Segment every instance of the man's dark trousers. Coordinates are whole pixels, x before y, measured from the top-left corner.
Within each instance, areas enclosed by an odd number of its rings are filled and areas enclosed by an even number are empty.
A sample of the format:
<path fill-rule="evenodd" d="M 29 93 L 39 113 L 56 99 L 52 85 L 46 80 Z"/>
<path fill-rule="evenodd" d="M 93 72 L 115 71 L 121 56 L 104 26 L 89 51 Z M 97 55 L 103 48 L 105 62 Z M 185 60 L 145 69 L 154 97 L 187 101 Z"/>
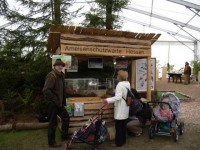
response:
<path fill-rule="evenodd" d="M 48 134 L 48 144 L 51 145 L 55 143 L 55 134 L 57 123 L 57 114 L 60 117 L 62 121 L 61 134 L 62 139 L 65 140 L 67 139 L 69 124 L 69 116 L 68 112 L 63 108 L 65 107 L 58 107 L 54 102 L 50 101 L 48 105 L 48 117 L 49 121 Z"/>

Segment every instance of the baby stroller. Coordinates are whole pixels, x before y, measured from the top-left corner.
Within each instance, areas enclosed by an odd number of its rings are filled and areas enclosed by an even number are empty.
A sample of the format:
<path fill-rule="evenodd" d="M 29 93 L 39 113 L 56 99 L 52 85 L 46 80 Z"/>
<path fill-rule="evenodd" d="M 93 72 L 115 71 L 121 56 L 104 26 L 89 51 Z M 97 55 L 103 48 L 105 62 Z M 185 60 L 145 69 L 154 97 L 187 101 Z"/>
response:
<path fill-rule="evenodd" d="M 179 135 L 182 135 L 184 131 L 184 123 L 178 121 L 178 117 L 180 109 L 180 100 L 174 94 L 170 92 L 165 92 L 167 93 L 163 93 L 160 99 L 160 101 L 156 102 L 148 102 L 152 108 L 152 116 L 151 123 L 150 125 L 148 135 L 149 133 L 149 137 L 151 140 L 154 136 L 155 135 L 163 135 L 172 136 L 175 142 L 177 142 L 179 138 Z"/>
<path fill-rule="evenodd" d="M 106 127 L 105 126 L 105 121 L 102 120 L 103 112 L 106 110 L 102 108 L 106 107 L 103 105 L 96 114 L 91 117 L 78 131 L 74 131 L 74 132 L 71 138 L 65 145 L 65 150 L 67 150 L 71 148 L 73 143 L 85 143 L 91 146 L 92 146 L 93 149 L 96 150 L 98 145 L 103 143 L 107 137 L 108 136 L 108 132 Z"/>

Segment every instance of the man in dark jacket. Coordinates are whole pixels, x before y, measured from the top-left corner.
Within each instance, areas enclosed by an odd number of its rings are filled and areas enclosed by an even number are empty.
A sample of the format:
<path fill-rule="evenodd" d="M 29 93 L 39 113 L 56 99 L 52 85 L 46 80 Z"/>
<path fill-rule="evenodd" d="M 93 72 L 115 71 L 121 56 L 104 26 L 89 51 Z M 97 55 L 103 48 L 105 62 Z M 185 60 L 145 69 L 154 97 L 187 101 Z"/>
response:
<path fill-rule="evenodd" d="M 188 84 L 190 84 L 190 80 L 191 72 L 191 68 L 188 62 L 188 74 L 189 72 L 188 80 Z"/>
<path fill-rule="evenodd" d="M 187 62 L 185 62 L 184 73 L 185 86 L 186 85 L 188 85 L 190 81 L 189 82 L 190 75 L 188 74 L 192 71 L 188 69 L 191 69 L 189 67 L 189 63 Z M 190 71 L 190 72 L 189 73 L 189 71 Z"/>
<path fill-rule="evenodd" d="M 62 59 L 57 59 L 54 64 L 53 66 L 54 66 L 53 70 L 46 76 L 45 84 L 43 89 L 43 93 L 48 103 L 48 117 L 49 121 L 48 134 L 48 143 L 50 147 L 59 147 L 62 145 L 55 142 L 55 134 L 57 123 L 57 115 L 62 119 L 61 136 L 63 140 L 67 140 L 68 131 L 69 125 L 69 115 L 67 111 L 65 110 L 64 106 L 66 106 L 66 100 L 64 74 L 62 71 L 65 64 L 60 60 Z"/>

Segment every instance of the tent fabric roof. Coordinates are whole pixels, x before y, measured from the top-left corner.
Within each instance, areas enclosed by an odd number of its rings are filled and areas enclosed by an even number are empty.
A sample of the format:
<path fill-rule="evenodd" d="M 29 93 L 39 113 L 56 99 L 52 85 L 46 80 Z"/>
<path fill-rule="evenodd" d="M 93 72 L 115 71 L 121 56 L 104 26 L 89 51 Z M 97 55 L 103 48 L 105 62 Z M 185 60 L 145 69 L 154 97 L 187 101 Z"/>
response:
<path fill-rule="evenodd" d="M 161 35 L 162 34 L 148 33 L 139 33 L 133 32 L 121 31 L 102 29 L 92 28 L 88 28 L 77 26 L 70 26 L 58 25 L 55 25 L 51 26 L 49 33 L 47 49 L 48 54 L 49 53 L 55 53 L 58 47 L 60 47 L 60 35 L 63 34 L 77 34 L 82 35 L 99 36 L 118 37 L 122 37 L 130 39 L 146 40 L 150 40 L 152 45 Z"/>

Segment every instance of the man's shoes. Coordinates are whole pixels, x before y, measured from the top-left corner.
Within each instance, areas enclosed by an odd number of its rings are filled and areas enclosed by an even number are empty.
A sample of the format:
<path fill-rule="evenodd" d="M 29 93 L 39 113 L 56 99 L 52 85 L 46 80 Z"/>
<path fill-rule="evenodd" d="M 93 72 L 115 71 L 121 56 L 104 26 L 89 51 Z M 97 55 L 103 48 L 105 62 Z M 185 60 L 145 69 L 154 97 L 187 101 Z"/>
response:
<path fill-rule="evenodd" d="M 112 143 L 111 146 L 114 147 L 119 147 L 123 146 L 123 144 L 119 146 L 114 143 Z"/>
<path fill-rule="evenodd" d="M 129 137 L 130 136 L 134 136 L 137 137 L 141 135 L 142 133 L 143 132 L 138 133 L 134 133 L 128 132 Z"/>
<path fill-rule="evenodd" d="M 119 147 L 114 143 L 112 143 L 111 146 L 114 147 Z"/>
<path fill-rule="evenodd" d="M 130 132 L 128 132 L 129 137 L 130 136 L 134 136 L 134 133 Z"/>
<path fill-rule="evenodd" d="M 141 133 L 140 133 L 133 135 L 137 137 L 141 135 Z"/>
<path fill-rule="evenodd" d="M 54 148 L 63 146 L 59 143 L 56 143 L 56 142 L 52 144 L 49 144 L 49 146 Z"/>
<path fill-rule="evenodd" d="M 61 136 L 62 141 L 72 140 L 71 139 L 71 137 L 69 136 L 65 137 Z"/>

